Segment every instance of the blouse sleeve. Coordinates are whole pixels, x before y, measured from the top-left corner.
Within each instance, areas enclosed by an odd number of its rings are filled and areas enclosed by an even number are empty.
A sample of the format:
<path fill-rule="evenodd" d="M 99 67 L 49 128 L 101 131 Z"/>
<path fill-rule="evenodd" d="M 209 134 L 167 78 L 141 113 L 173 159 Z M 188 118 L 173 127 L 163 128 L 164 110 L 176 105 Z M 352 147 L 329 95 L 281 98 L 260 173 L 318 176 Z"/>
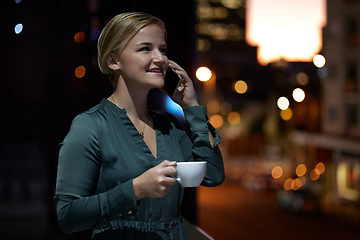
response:
<path fill-rule="evenodd" d="M 191 144 L 192 154 L 194 161 L 207 161 L 207 171 L 204 179 L 201 185 L 211 187 L 220 185 L 225 179 L 223 160 L 218 145 L 221 141 L 221 139 L 214 127 L 210 123 L 207 115 L 205 106 L 192 106 L 184 109 L 184 114 L 187 121 L 189 125 L 189 128 L 192 139 L 191 143 L 187 143 L 187 141 L 183 142 L 183 149 L 191 147 L 185 145 Z M 209 138 L 209 131 L 213 136 L 215 141 L 212 147 Z"/>
<path fill-rule="evenodd" d="M 59 154 L 58 169 L 55 198 L 56 202 L 56 208 L 59 224 L 65 233 L 70 233 L 93 228 L 100 225 L 106 221 L 116 218 L 120 214 L 133 213 L 137 210 L 136 200 L 133 188 L 132 180 L 118 185 L 114 188 L 106 192 L 98 193 L 96 191 L 100 167 L 100 152 L 98 142 L 96 124 L 88 114 L 82 114 L 75 118 L 68 134 L 62 143 Z"/>

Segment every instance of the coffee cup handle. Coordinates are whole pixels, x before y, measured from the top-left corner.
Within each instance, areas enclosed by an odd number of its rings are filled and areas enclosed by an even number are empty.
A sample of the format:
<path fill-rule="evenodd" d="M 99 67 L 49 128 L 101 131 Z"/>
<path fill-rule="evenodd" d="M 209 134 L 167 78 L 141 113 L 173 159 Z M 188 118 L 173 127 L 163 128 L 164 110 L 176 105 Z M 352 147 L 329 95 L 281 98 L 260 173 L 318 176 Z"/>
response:
<path fill-rule="evenodd" d="M 179 182 L 181 185 L 181 181 L 180 177 L 176 176 L 174 176 L 175 180 Z"/>
<path fill-rule="evenodd" d="M 174 177 L 176 181 L 178 181 L 181 185 L 181 181 L 180 177 L 179 177 L 176 175 L 172 176 Z M 175 166 L 175 169 L 177 169 L 177 166 Z"/>

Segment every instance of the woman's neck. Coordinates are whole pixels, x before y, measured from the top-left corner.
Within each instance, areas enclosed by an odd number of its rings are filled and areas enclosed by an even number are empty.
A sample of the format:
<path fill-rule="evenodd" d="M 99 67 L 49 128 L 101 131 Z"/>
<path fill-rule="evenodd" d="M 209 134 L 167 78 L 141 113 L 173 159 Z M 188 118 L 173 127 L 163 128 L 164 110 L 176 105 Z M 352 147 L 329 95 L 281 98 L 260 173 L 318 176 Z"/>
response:
<path fill-rule="evenodd" d="M 130 118 L 138 119 L 144 121 L 147 117 L 147 102 L 148 92 L 143 91 L 143 92 L 137 89 L 132 89 L 134 90 L 129 89 L 125 84 L 118 84 L 118 85 L 111 97 L 110 100 L 114 101 L 115 104 L 120 108 L 124 108 Z"/>

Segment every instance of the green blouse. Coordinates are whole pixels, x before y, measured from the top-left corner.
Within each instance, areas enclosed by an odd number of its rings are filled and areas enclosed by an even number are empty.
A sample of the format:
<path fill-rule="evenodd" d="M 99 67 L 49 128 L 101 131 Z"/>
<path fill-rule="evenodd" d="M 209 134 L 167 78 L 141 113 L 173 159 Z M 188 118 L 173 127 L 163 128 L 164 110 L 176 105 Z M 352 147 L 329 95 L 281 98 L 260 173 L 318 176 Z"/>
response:
<path fill-rule="evenodd" d="M 71 128 L 61 145 L 59 155 L 58 172 L 55 197 L 58 220 L 63 232 L 70 233 L 88 229 L 94 229 L 93 239 L 188 239 L 180 215 L 180 208 L 183 191 L 182 187 L 177 183 L 171 188 L 166 196 L 162 198 L 146 198 L 136 201 L 132 181 L 136 177 L 165 160 L 181 162 L 186 161 L 208 161 L 206 174 L 202 186 L 218 186 L 224 181 L 224 168 L 221 155 L 217 146 L 221 140 L 215 129 L 209 123 L 205 107 L 201 106 L 188 107 L 184 109 L 184 114 L 189 126 L 189 133 L 184 129 L 172 115 L 162 112 L 150 112 L 156 132 L 157 152 L 157 158 L 154 157 L 127 115 L 125 109 L 121 109 L 104 98 L 99 104 L 87 111 L 78 115 L 73 121 Z M 215 139 L 215 145 L 211 146 L 208 135 L 209 129 Z"/>

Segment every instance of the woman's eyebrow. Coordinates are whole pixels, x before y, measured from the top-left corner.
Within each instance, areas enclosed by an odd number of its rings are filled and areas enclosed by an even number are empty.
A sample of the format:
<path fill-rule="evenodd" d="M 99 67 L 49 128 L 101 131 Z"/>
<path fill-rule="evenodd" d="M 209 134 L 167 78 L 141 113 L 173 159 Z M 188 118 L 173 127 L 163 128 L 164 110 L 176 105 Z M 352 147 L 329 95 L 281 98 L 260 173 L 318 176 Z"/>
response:
<path fill-rule="evenodd" d="M 153 44 L 149 42 L 141 42 L 135 45 L 137 46 L 144 45 L 149 46 L 153 46 Z M 167 44 L 165 43 L 163 44 L 161 44 L 160 47 L 167 47 Z"/>
<path fill-rule="evenodd" d="M 152 43 L 148 42 L 141 42 L 137 44 L 136 45 L 136 46 L 145 45 L 149 46 L 154 45 Z"/>

